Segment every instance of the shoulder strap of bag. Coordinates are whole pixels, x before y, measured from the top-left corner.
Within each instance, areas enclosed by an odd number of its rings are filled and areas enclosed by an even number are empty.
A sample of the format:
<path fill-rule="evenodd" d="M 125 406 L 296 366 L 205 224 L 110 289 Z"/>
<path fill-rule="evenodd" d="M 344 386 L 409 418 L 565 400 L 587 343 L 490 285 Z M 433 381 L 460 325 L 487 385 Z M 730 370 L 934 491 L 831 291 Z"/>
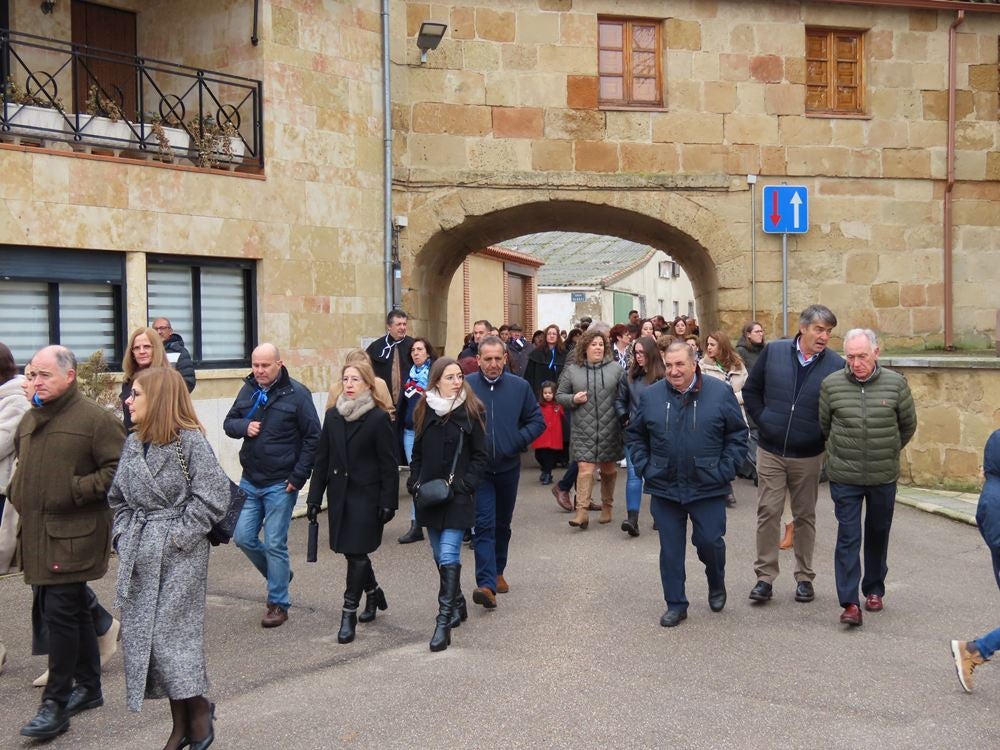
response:
<path fill-rule="evenodd" d="M 192 482 L 187 463 L 183 453 L 180 440 L 178 439 L 174 444 L 177 458 L 186 481 L 189 494 L 190 492 Z"/>
<path fill-rule="evenodd" d="M 457 463 L 463 447 L 464 431 L 460 428 L 459 440 L 452 463 L 448 480 L 449 486 L 452 482 L 455 474 Z"/>

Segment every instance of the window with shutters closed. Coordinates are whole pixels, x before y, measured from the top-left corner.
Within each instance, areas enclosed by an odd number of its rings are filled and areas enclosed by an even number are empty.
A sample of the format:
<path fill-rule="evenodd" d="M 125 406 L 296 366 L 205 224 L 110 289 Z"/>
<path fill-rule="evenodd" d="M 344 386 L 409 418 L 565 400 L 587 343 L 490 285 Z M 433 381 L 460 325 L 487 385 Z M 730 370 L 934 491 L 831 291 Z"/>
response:
<path fill-rule="evenodd" d="M 806 28 L 807 94 L 806 92 L 806 114 L 835 115 L 865 115 L 866 98 L 865 83 L 864 31 Z"/>
<path fill-rule="evenodd" d="M 659 108 L 663 106 L 661 60 L 662 56 L 661 21 L 649 19 L 614 18 L 601 17 L 599 21 L 598 47 L 599 105 L 609 107 Z"/>

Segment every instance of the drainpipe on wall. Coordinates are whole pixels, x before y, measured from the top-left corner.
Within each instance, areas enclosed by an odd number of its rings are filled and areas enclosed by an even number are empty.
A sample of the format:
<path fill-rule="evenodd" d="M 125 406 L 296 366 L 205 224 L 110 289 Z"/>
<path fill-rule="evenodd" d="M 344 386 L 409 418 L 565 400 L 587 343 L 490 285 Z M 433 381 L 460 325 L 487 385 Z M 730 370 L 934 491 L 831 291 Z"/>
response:
<path fill-rule="evenodd" d="M 944 348 L 949 351 L 954 350 L 953 291 L 953 238 L 952 195 L 955 179 L 956 81 L 957 49 L 957 28 L 964 22 L 965 10 L 959 10 L 955 19 L 949 27 L 948 76 L 947 166 L 943 210 L 943 239 L 944 331 Z"/>
<path fill-rule="evenodd" d="M 382 0 L 381 20 L 382 24 L 383 102 L 384 158 L 384 183 L 383 198 L 384 218 L 383 225 L 384 247 L 385 305 L 388 314 L 394 307 L 393 233 L 391 196 L 393 167 L 392 161 L 391 93 L 390 88 L 390 40 L 389 17 L 389 0 Z"/>

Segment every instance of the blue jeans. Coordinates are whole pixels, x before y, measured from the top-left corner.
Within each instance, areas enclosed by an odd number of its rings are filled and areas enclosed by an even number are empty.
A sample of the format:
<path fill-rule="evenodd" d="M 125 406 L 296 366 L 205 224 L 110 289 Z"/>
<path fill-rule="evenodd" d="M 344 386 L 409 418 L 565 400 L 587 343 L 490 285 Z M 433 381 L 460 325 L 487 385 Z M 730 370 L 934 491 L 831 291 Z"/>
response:
<path fill-rule="evenodd" d="M 983 658 L 988 659 L 998 650 L 1000 650 L 1000 627 L 979 638 L 975 642 L 976 646 Z M 994 572 L 998 587 L 1000 587 L 1000 550 L 991 550 Z"/>
<path fill-rule="evenodd" d="M 402 435 L 403 445 L 407 464 L 411 463 L 413 447 L 415 440 L 415 430 L 408 429 L 404 428 Z M 415 504 L 411 504 L 411 521 L 415 521 Z"/>
<path fill-rule="evenodd" d="M 635 468 L 631 459 L 630 453 L 626 447 L 626 462 L 627 468 L 626 491 L 626 510 L 629 512 L 639 512 L 641 505 L 641 501 L 643 486 L 643 479 L 635 472 Z"/>
<path fill-rule="evenodd" d="M 440 530 L 428 527 L 427 532 L 436 563 L 440 565 L 455 565 L 461 563 L 460 552 L 465 530 L 459 529 L 444 529 Z"/>
<path fill-rule="evenodd" d="M 665 601 L 669 610 L 687 611 L 689 602 L 685 594 L 686 573 L 685 568 L 687 520 L 689 516 L 692 524 L 691 540 L 696 549 L 699 560 L 704 563 L 709 591 L 724 587 L 725 573 L 726 547 L 724 539 L 726 528 L 726 504 L 724 498 L 702 500 L 684 504 L 653 495 L 651 499 L 650 509 L 657 525 L 660 543 L 660 572 Z"/>
<path fill-rule="evenodd" d="M 838 529 L 835 553 L 835 577 L 839 600 L 842 607 L 859 603 L 858 590 L 859 582 L 863 596 L 873 594 L 884 597 L 889 536 L 897 487 L 895 482 L 881 485 L 851 485 L 830 481 L 830 491 L 838 524 Z M 866 505 L 864 523 L 864 574 L 863 579 L 860 554 L 862 549 L 862 503 Z"/>
<path fill-rule="evenodd" d="M 579 467 L 577 461 L 573 461 L 568 464 L 566 471 L 557 484 L 558 484 L 559 489 L 568 492 L 574 487 L 578 474 Z"/>
<path fill-rule="evenodd" d="M 291 516 L 299 491 L 286 492 L 286 482 L 258 488 L 243 477 L 239 485 L 248 495 L 234 532 L 234 542 L 246 555 L 251 562 L 267 580 L 267 602 L 288 609 L 290 605 L 289 587 L 290 569 L 287 541 Z M 264 542 L 260 541 L 259 534 L 262 527 L 264 531 Z"/>
<path fill-rule="evenodd" d="M 520 467 L 516 467 L 500 473 L 486 473 L 481 480 L 476 492 L 476 514 L 472 545 L 475 556 L 477 586 L 488 588 L 495 593 L 497 576 L 503 574 L 507 563 L 513 513 L 517 497 Z"/>

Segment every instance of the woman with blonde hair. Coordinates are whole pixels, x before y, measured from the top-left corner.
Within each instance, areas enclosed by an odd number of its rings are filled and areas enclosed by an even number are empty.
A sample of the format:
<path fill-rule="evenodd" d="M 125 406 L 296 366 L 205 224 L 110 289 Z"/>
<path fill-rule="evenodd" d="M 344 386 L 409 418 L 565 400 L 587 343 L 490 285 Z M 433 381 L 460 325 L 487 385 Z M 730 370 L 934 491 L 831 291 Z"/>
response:
<path fill-rule="evenodd" d="M 435 630 L 430 643 L 430 651 L 442 651 L 450 645 L 452 628 L 458 627 L 467 616 L 466 602 L 461 592 L 461 549 L 464 530 L 475 525 L 475 492 L 488 459 L 484 426 L 484 406 L 467 383 L 457 360 L 441 357 L 431 366 L 426 391 L 415 408 L 414 421 L 416 435 L 413 447 L 408 491 L 416 497 L 422 484 L 437 479 L 451 479 L 452 496 L 444 502 L 432 507 L 417 508 L 417 524 L 426 527 L 439 573 L 438 613 Z"/>
<path fill-rule="evenodd" d="M 398 469 L 396 448 L 397 436 L 388 414 L 391 403 L 375 392 L 375 376 L 370 363 L 359 361 L 344 366 L 341 377 L 342 391 L 334 406 L 326 411 L 307 503 L 307 515 L 310 521 L 316 520 L 325 492 L 328 502 L 329 545 L 333 551 L 344 555 L 347 560 L 346 585 L 338 642 L 344 644 L 354 640 L 358 621 L 369 622 L 375 619 L 376 610 L 387 610 L 386 598 L 376 579 L 369 555 L 380 547 L 384 526 L 394 517 L 398 504 Z M 358 612 L 362 592 L 366 593 L 366 607 L 359 617 Z"/>
<path fill-rule="evenodd" d="M 373 393 L 378 396 L 379 402 L 389 404 L 387 411 L 391 419 L 395 420 L 396 405 L 392 403 L 392 399 L 388 386 L 382 378 L 375 376 L 374 380 Z M 343 391 L 343 383 L 338 379 L 331 384 L 328 393 L 328 399 L 326 403 L 326 411 L 334 407 L 337 400 Z M 359 349 L 349 351 L 344 360 L 345 365 L 359 362 L 363 362 L 371 366 L 371 359 L 366 351 Z"/>
<path fill-rule="evenodd" d="M 182 376 L 169 367 L 144 367 L 133 380 L 125 402 L 136 430 L 128 436 L 108 499 L 113 514 L 113 543 L 119 556 L 116 604 L 121 611 L 127 706 L 133 711 L 140 711 L 144 698 L 169 698 L 173 727 L 164 750 L 186 747 L 203 750 L 214 741 L 213 706 L 204 695 L 209 688 L 204 649 L 205 614 L 209 552 L 208 532 L 226 515 L 230 502 L 230 483 L 208 443 Z"/>
<path fill-rule="evenodd" d="M 130 411 L 126 404 L 126 400 L 132 390 L 132 384 L 140 372 L 151 367 L 171 368 L 171 366 L 159 335 L 151 327 L 137 328 L 130 336 L 123 360 L 123 370 L 124 376 L 120 396 L 123 412 L 123 420 L 126 430 L 130 431 L 133 427 Z"/>
<path fill-rule="evenodd" d="M 589 509 L 596 469 L 600 466 L 602 507 L 599 522 L 605 524 L 611 521 L 618 461 L 624 457 L 622 430 L 615 407 L 619 381 L 626 373 L 612 358 L 608 338 L 601 329 L 592 328 L 581 335 L 574 350 L 574 362 L 566 366 L 559 381 L 556 400 L 570 411 L 571 422 L 570 453 L 580 466 L 577 480 L 576 515 L 568 524 L 585 530 L 589 524 Z"/>

